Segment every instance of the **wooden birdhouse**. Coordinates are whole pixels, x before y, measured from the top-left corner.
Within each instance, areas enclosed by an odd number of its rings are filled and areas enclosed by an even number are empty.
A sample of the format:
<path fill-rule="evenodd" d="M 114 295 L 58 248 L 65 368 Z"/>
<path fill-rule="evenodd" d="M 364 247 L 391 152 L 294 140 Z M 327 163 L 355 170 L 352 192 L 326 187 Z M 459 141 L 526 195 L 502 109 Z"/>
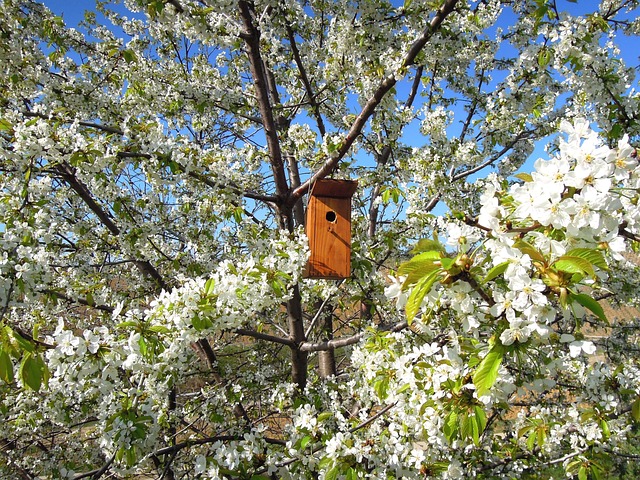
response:
<path fill-rule="evenodd" d="M 342 279 L 350 277 L 351 273 L 351 199 L 357 187 L 357 181 L 324 179 L 315 182 L 312 188 L 307 208 L 306 221 L 306 233 L 309 240 L 310 256 L 305 273 L 306 278 Z"/>

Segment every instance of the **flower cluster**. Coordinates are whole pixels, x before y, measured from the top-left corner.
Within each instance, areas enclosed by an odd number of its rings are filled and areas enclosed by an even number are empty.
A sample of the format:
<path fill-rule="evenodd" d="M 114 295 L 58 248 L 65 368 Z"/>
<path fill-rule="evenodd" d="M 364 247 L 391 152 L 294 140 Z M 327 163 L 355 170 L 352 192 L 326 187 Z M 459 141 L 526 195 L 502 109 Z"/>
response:
<path fill-rule="evenodd" d="M 389 297 L 404 306 L 414 328 L 432 341 L 425 344 L 414 338 L 384 336 L 384 348 L 371 348 L 378 340 L 351 357 L 363 368 L 367 384 L 382 402 L 395 404 L 403 425 L 410 427 L 412 420 L 426 421 L 422 412 L 431 411 L 429 420 L 437 425 L 410 430 L 413 442 L 442 443 L 443 450 L 425 463 L 441 461 L 454 465 L 453 458 L 445 454 L 447 445 L 484 443 L 478 432 L 486 430 L 487 409 L 502 408 L 515 402 L 522 407 L 508 407 L 524 415 L 511 433 L 526 451 L 537 446 L 551 457 L 566 449 L 578 455 L 595 444 L 624 442 L 630 417 L 621 418 L 622 404 L 639 406 L 634 387 L 623 392 L 618 386 L 625 370 L 636 371 L 637 365 L 616 369 L 605 363 L 589 366 L 589 358 L 598 352 L 596 336 L 589 336 L 581 326 L 586 321 L 607 329 L 608 322 L 596 296 L 609 288 L 608 264 L 615 264 L 627 248 L 625 237 L 637 238 L 637 203 L 640 172 L 635 152 L 624 136 L 614 149 L 606 146 L 583 119 L 573 123 L 563 122 L 561 127 L 567 138 L 560 138 L 556 157 L 536 161 L 534 173 L 518 175 L 520 181 L 510 186 L 496 177 L 487 179 L 478 219 L 460 216 L 465 222 L 447 230 L 446 244 L 453 254 L 435 240 L 418 244 L 418 254 L 398 270 L 403 275 L 385 290 Z M 558 390 L 559 382 L 583 389 L 572 396 Z M 538 395 L 544 407 L 527 409 L 529 395 Z M 524 359 L 535 359 L 538 371 L 528 366 Z M 578 405 L 592 405 L 580 415 Z M 566 470 L 573 473 L 574 464 L 567 461 Z"/>

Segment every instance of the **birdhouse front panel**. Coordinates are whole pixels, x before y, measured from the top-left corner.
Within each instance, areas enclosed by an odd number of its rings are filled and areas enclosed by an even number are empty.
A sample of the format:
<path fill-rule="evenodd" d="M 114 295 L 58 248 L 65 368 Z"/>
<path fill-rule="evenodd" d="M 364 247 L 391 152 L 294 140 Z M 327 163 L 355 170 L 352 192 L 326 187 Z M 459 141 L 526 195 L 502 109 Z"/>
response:
<path fill-rule="evenodd" d="M 346 278 L 351 275 L 351 207 L 350 198 L 336 198 L 311 195 L 307 211 L 307 233 L 311 254 L 307 267 L 306 276 L 312 278 L 339 279 Z"/>

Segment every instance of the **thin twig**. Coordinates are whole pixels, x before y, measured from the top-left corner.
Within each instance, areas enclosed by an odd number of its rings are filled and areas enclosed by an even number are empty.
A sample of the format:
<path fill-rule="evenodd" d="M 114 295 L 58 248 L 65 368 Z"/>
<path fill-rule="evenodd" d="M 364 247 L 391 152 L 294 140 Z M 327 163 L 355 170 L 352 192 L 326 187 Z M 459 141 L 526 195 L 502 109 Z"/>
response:
<path fill-rule="evenodd" d="M 291 340 L 287 338 L 280 337 L 273 335 L 267 334 L 253 330 L 247 329 L 239 328 L 234 330 L 236 334 L 250 337 L 274 343 L 277 343 L 291 347 L 295 347 L 295 343 Z"/>
<path fill-rule="evenodd" d="M 383 415 L 397 405 L 397 401 L 393 403 L 388 405 L 370 417 L 360 424 L 350 429 L 348 433 L 354 433 L 354 432 L 363 428 L 367 426 Z"/>
<path fill-rule="evenodd" d="M 91 480 L 97 480 L 103 475 L 107 472 L 113 462 L 114 462 L 116 455 L 114 454 L 101 468 L 87 472 L 79 474 L 73 477 L 73 480 L 78 480 L 91 477 Z"/>
<path fill-rule="evenodd" d="M 320 315 L 327 303 L 331 297 L 327 297 L 322 303 L 318 309 L 318 310 L 311 321 L 309 326 L 305 334 L 305 338 L 308 338 Z M 337 284 L 338 288 L 341 285 L 344 280 L 340 280 Z"/>

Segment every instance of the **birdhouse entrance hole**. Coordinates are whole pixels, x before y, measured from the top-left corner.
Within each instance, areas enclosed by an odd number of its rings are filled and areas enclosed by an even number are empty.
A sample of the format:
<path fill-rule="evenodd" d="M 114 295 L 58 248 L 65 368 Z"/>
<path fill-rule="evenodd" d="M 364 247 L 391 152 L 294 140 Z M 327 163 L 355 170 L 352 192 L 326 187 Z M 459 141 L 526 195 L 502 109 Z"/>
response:
<path fill-rule="evenodd" d="M 307 208 L 306 229 L 311 254 L 304 275 L 309 278 L 341 279 L 351 277 L 351 198 L 357 187 L 357 181 L 324 179 L 315 182 L 311 190 Z"/>

